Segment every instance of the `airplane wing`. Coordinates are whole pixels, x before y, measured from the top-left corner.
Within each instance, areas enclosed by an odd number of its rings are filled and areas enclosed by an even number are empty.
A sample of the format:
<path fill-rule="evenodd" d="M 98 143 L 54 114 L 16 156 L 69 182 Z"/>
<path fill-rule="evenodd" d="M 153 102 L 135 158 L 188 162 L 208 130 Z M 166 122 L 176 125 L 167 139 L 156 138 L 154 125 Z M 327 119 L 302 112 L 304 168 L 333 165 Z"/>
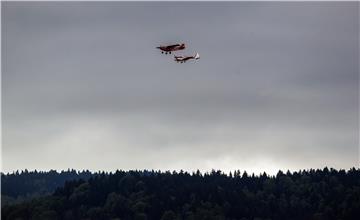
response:
<path fill-rule="evenodd" d="M 190 59 L 194 59 L 193 58 L 192 56 L 185 56 L 187 57 L 183 57 L 184 62 L 185 61 Z"/>
<path fill-rule="evenodd" d="M 181 46 L 178 44 L 173 44 L 175 45 L 169 45 L 165 47 L 167 48 L 172 48 L 177 46 Z"/>

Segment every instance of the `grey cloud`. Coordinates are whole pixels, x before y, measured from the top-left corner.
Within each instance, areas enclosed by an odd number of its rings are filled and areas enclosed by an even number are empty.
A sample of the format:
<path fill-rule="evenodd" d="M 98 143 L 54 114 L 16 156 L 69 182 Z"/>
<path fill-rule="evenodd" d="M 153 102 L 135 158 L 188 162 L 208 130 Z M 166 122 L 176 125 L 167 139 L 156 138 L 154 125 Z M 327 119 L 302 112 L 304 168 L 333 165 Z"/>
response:
<path fill-rule="evenodd" d="M 148 168 L 167 169 L 247 169 L 255 171 L 329 166 L 345 168 L 358 165 L 358 25 L 357 2 L 300 3 L 220 2 L 153 3 L 135 2 L 79 3 L 61 2 L 53 3 L 5 2 L 2 8 L 3 69 L 2 80 L 3 104 L 3 170 L 65 168 L 118 169 Z M 183 40 L 189 46 L 183 55 L 198 51 L 202 58 L 196 63 L 177 65 L 170 56 L 161 55 L 154 47 L 161 43 L 170 43 Z"/>

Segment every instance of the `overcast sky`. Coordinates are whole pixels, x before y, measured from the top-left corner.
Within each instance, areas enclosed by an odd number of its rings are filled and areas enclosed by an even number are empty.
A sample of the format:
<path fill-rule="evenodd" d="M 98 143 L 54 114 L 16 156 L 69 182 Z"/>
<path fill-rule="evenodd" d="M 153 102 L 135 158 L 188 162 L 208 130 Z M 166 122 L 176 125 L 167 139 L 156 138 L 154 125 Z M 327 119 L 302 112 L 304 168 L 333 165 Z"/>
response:
<path fill-rule="evenodd" d="M 289 170 L 330 167 L 347 169 L 359 165 L 358 87 L 359 27 L 358 2 L 337 3 L 295 2 L 252 3 L 242 2 L 218 3 L 210 2 L 110 2 L 104 3 L 60 2 L 2 2 L 2 119 L 3 125 L 2 170 L 7 172 L 18 169 L 41 170 L 69 168 L 112 171 L 118 169 L 204 170 L 219 169 L 226 171 L 237 169 L 253 172 L 266 171 L 272 173 L 279 169 Z M 181 64 L 173 62 L 173 55 L 164 55 L 155 49 L 159 44 L 186 42 L 187 48 L 177 54 L 191 55 L 198 51 L 202 59 Z"/>

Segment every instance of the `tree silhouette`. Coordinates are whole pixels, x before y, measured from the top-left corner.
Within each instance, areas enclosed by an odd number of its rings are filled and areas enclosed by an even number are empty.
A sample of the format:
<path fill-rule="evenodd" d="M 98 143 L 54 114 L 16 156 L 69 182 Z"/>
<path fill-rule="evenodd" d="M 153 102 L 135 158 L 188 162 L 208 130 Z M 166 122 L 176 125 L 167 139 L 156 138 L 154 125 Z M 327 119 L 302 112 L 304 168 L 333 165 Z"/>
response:
<path fill-rule="evenodd" d="M 305 219 L 340 219 L 344 220 L 357 219 L 360 214 L 360 170 L 353 168 L 347 171 L 324 168 L 285 173 L 280 171 L 273 177 L 263 173 L 257 176 L 236 170 L 231 175 L 227 175 L 220 171 L 213 170 L 209 173 L 202 174 L 198 171 L 191 174 L 183 171 L 178 172 L 142 171 L 123 171 L 119 170 L 113 173 L 88 173 L 89 178 L 79 179 L 77 171 L 74 179 L 64 183 L 50 194 L 17 204 L 9 204 L 2 206 L 2 219 L 130 219 L 147 219 L 151 220 L 182 219 L 192 220 L 205 219 L 246 219 L 250 220 L 259 219 L 292 219 L 296 220 Z M 72 173 L 73 171 L 61 173 L 53 172 L 33 172 L 25 171 L 20 173 L 2 174 L 2 186 L 9 191 L 1 192 L 9 195 L 22 195 L 19 193 L 34 192 L 42 187 L 34 188 L 32 184 L 24 184 L 34 182 L 36 178 L 45 176 L 49 179 L 62 181 L 64 176 Z M 8 185 L 10 183 L 17 183 L 18 192 Z M 49 180 L 42 182 L 46 187 Z"/>

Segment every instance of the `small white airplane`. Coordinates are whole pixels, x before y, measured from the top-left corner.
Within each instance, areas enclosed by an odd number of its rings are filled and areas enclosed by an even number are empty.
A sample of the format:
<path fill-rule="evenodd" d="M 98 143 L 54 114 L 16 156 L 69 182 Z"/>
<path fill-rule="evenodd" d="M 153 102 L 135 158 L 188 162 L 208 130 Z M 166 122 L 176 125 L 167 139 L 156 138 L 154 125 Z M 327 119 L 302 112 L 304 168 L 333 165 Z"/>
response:
<path fill-rule="evenodd" d="M 193 56 L 174 56 L 174 60 L 178 63 L 181 62 L 179 63 L 184 63 L 188 60 L 193 59 L 197 60 L 201 58 L 200 57 L 199 53 L 197 53 Z"/>

